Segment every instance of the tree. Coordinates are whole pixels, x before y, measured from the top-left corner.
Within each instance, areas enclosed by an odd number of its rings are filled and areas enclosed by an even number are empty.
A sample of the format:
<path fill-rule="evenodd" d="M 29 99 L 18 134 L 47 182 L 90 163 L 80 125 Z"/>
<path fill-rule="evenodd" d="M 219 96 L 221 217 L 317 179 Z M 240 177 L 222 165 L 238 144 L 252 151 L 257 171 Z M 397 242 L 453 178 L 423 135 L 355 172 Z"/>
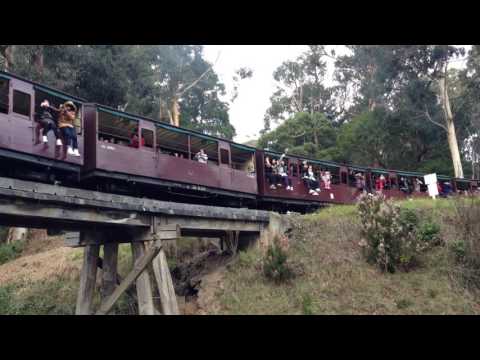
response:
<path fill-rule="evenodd" d="M 394 105 L 403 103 L 397 99 L 405 93 L 405 88 L 411 88 L 412 84 L 416 86 L 420 97 L 429 100 L 431 94 L 435 93 L 440 101 L 436 103 L 424 103 L 422 110 L 413 115 L 418 120 L 428 121 L 446 131 L 455 177 L 463 177 L 463 171 L 451 103 L 448 92 L 448 64 L 451 58 L 463 54 L 463 49 L 445 45 L 409 45 L 371 46 L 358 45 L 350 47 L 352 54 L 340 58 L 337 62 L 337 80 L 343 82 L 343 86 L 353 86 L 358 88 L 358 94 L 354 101 L 372 111 L 379 105 L 394 111 L 401 110 Z M 435 120 L 435 115 L 440 109 L 443 116 L 441 121 Z"/>
<path fill-rule="evenodd" d="M 270 99 L 271 105 L 267 111 L 264 118 L 264 133 L 270 129 L 272 121 L 277 124 L 297 113 L 302 112 L 313 114 L 314 112 L 323 113 L 329 120 L 333 121 L 338 116 L 334 100 L 335 88 L 328 88 L 323 85 L 324 78 L 326 73 L 326 64 L 323 57 L 328 56 L 323 45 L 311 45 L 308 50 L 295 60 L 283 62 L 272 75 L 277 82 L 277 88 Z"/>
<path fill-rule="evenodd" d="M 258 146 L 262 148 L 267 148 L 274 151 L 282 152 L 286 148 L 290 148 L 289 153 L 317 158 L 330 158 L 328 151 L 334 147 L 336 140 L 336 130 L 323 114 L 319 113 L 311 113 L 300 112 L 285 121 L 274 130 L 262 135 L 258 141 Z"/>

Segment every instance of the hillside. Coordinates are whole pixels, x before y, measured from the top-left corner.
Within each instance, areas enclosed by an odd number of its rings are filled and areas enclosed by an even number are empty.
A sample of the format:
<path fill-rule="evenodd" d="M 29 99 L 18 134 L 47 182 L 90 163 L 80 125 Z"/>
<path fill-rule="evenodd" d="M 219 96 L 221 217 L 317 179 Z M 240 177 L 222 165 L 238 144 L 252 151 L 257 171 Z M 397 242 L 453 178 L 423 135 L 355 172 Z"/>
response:
<path fill-rule="evenodd" d="M 262 273 L 262 253 L 258 250 L 252 250 L 241 254 L 237 263 L 224 272 L 221 281 L 217 280 L 207 293 L 215 293 L 214 301 L 201 303 L 203 313 L 218 314 L 476 314 L 480 313 L 480 297 L 474 290 L 467 290 L 458 275 L 459 270 L 451 253 L 449 244 L 456 240 L 459 232 L 457 226 L 452 220 L 452 206 L 447 200 L 435 201 L 406 201 L 401 205 L 406 208 L 415 208 L 421 216 L 434 218 L 441 226 L 440 236 L 446 241 L 445 246 L 435 248 L 426 253 L 418 267 L 409 272 L 383 273 L 365 261 L 361 254 L 359 243 L 359 225 L 356 210 L 354 206 L 332 207 L 312 215 L 294 218 L 294 227 L 289 239 L 290 247 L 287 252 L 292 262 L 300 267 L 299 275 L 288 283 L 276 285 L 266 280 Z"/>
<path fill-rule="evenodd" d="M 458 240 L 459 226 L 455 221 L 451 202 L 444 200 L 437 201 L 423 200 L 402 202 L 402 207 L 414 209 L 422 219 L 428 218 L 440 224 L 440 235 L 446 244 L 434 248 L 424 254 L 416 267 L 408 272 L 384 273 L 364 260 L 360 250 L 360 226 L 356 208 L 352 206 L 334 206 L 306 216 L 292 215 L 293 228 L 289 235 L 288 258 L 295 270 L 296 277 L 283 284 L 275 284 L 267 280 L 263 274 L 262 263 L 264 256 L 260 249 L 253 249 L 240 253 L 236 259 L 228 264 L 222 263 L 216 268 L 209 269 L 203 276 L 198 297 L 179 298 L 183 313 L 189 314 L 480 314 L 480 296 L 472 287 L 466 287 L 460 276 L 460 270 L 451 250 L 451 244 Z M 45 252 L 37 245 L 27 244 L 20 257 L 0 265 L 0 314 L 72 314 L 74 310 L 78 279 L 82 256 L 81 250 L 64 248 L 59 241 L 55 248 L 52 244 Z M 131 260 L 128 247 L 122 244 L 120 252 L 120 273 L 125 275 Z M 116 314 L 135 313 L 135 307 L 125 297 L 116 308 Z M 185 242 L 184 247 L 191 251 L 192 247 Z"/>

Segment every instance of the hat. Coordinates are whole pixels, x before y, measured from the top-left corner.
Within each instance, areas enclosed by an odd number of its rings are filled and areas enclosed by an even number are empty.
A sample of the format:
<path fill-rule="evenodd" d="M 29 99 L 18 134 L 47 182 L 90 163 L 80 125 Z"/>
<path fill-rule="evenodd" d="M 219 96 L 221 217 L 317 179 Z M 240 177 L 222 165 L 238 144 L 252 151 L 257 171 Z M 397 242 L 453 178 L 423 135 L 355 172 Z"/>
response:
<path fill-rule="evenodd" d="M 68 101 L 63 104 L 65 106 L 63 107 L 68 107 L 73 109 L 75 111 L 77 110 L 76 106 L 72 101 Z"/>
<path fill-rule="evenodd" d="M 355 177 L 359 177 L 363 176 L 359 173 L 355 174 Z"/>

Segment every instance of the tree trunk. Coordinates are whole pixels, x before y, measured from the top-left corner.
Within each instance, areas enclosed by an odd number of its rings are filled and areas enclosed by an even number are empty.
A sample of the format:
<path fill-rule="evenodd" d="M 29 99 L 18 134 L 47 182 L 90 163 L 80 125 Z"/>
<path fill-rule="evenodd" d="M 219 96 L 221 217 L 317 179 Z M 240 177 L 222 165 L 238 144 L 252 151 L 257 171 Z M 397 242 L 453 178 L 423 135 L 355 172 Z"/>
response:
<path fill-rule="evenodd" d="M 14 45 L 9 45 L 5 50 L 5 71 L 9 71 L 11 68 L 13 64 L 14 60 Z"/>
<path fill-rule="evenodd" d="M 35 69 L 39 77 L 41 78 L 43 77 L 44 65 L 44 61 L 43 46 L 39 46 L 39 47 L 35 52 L 33 55 L 33 61 Z"/>
<path fill-rule="evenodd" d="M 180 108 L 178 102 L 178 98 L 179 97 L 175 96 L 172 98 L 171 107 L 171 124 L 178 127 L 180 126 Z"/>
<path fill-rule="evenodd" d="M 319 142 L 317 130 L 314 127 L 313 132 L 314 142 L 317 149 L 318 151 Z"/>
<path fill-rule="evenodd" d="M 455 177 L 458 178 L 464 178 L 460 154 L 457 140 L 452 111 L 451 110 L 446 81 L 447 73 L 447 66 L 445 66 L 445 70 L 444 75 L 439 80 L 440 97 L 442 102 L 442 106 L 446 124 L 448 144 L 450 149 L 454 169 Z"/>
<path fill-rule="evenodd" d="M 6 244 L 11 243 L 16 241 L 25 240 L 27 239 L 28 232 L 27 228 L 16 227 L 12 227 L 10 228 L 9 228 L 6 240 Z"/>

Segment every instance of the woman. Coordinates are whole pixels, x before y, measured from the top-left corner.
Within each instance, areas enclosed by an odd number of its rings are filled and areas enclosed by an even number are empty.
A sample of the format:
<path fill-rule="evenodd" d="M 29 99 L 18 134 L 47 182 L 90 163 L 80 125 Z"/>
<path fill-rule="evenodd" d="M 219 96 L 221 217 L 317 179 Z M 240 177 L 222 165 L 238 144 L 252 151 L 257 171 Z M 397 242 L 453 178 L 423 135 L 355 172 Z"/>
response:
<path fill-rule="evenodd" d="M 273 166 L 269 156 L 266 156 L 265 161 L 265 175 L 267 179 L 270 184 L 270 189 L 276 189 L 276 181 L 275 177 L 273 173 Z"/>
<path fill-rule="evenodd" d="M 278 175 L 281 180 L 283 180 L 285 187 L 286 185 L 286 190 L 293 191 L 292 181 L 290 177 L 288 175 L 286 171 L 286 167 L 284 162 L 283 159 L 285 155 L 286 154 L 282 154 L 277 166 Z"/>
<path fill-rule="evenodd" d="M 60 107 L 59 120 L 59 126 L 60 131 L 64 138 L 67 145 L 67 154 L 79 157 L 80 155 L 78 150 L 78 146 L 77 137 L 75 129 L 76 108 L 75 104 L 71 101 L 67 101 Z"/>

